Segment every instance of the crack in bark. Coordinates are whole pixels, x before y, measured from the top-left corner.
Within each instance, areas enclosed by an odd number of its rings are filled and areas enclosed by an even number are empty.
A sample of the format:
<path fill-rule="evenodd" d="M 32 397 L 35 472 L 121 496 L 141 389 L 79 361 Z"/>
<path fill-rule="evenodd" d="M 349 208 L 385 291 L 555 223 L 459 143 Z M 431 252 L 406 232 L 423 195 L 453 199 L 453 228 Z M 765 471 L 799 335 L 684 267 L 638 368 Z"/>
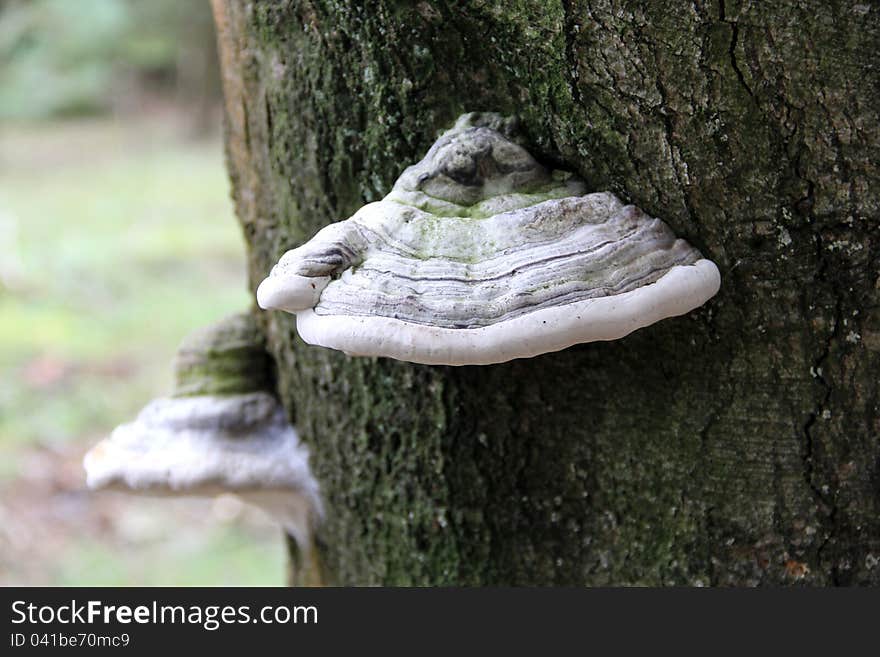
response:
<path fill-rule="evenodd" d="M 819 418 L 831 401 L 832 387 L 821 368 L 829 359 L 833 342 L 838 338 L 842 324 L 842 298 L 839 290 L 835 290 L 835 301 L 832 327 L 824 341 L 822 351 L 812 362 L 811 371 L 824 391 L 803 426 L 804 446 L 802 459 L 804 480 L 816 502 L 816 507 L 825 535 L 816 549 L 817 563 L 822 564 L 825 551 L 838 532 L 838 509 L 833 496 L 816 483 L 815 450 L 814 429 Z M 781 97 L 784 108 L 783 126 L 792 125 L 790 133 L 784 136 L 783 147 L 791 159 L 793 172 L 796 178 L 806 184 L 806 193 L 793 203 L 794 208 L 811 223 L 815 221 L 814 212 L 816 183 L 807 174 L 802 162 L 806 147 L 802 138 L 795 153 L 791 155 L 791 147 L 800 129 L 799 121 L 793 116 L 795 109 L 799 114 L 803 109 L 792 104 L 786 98 Z M 816 233 L 816 250 L 815 255 L 818 265 L 816 280 L 836 287 L 833 280 L 828 282 L 829 261 L 824 254 L 824 242 L 820 233 Z M 838 567 L 832 564 L 829 571 L 833 585 L 839 585 Z"/>
<path fill-rule="evenodd" d="M 273 117 L 273 113 L 268 94 L 264 92 L 263 97 L 263 101 L 265 109 L 266 122 L 266 146 L 270 151 L 273 146 L 274 130 Z"/>
<path fill-rule="evenodd" d="M 731 65 L 741 86 L 742 86 L 750 97 L 754 99 L 754 92 L 747 83 L 743 72 L 739 66 L 736 56 L 736 48 L 738 43 L 739 33 L 739 27 L 736 21 L 726 19 L 725 0 L 719 0 L 719 17 L 722 22 L 730 26 L 731 30 L 731 38 L 728 49 L 729 56 Z"/>
<path fill-rule="evenodd" d="M 785 110 L 782 122 L 783 128 L 791 124 L 791 131 L 783 137 L 783 148 L 786 155 L 791 159 L 793 171 L 796 178 L 807 184 L 807 194 L 797 199 L 793 204 L 795 210 L 804 214 L 810 214 L 814 203 L 814 197 L 815 183 L 808 178 L 802 166 L 801 160 L 804 149 L 804 145 L 802 139 L 796 153 L 792 154 L 792 143 L 799 130 L 799 123 L 793 116 L 793 110 L 800 112 L 804 109 L 793 104 L 783 96 L 779 97 Z"/>
<path fill-rule="evenodd" d="M 678 185 L 682 202 L 688 215 L 688 219 L 691 221 L 696 221 L 696 213 L 691 204 L 685 184 L 682 178 L 676 161 L 675 152 L 677 147 L 674 142 L 674 126 L 670 112 L 673 111 L 669 108 L 667 91 L 659 75 L 656 77 L 656 86 L 661 98 L 661 105 L 658 111 L 660 115 L 664 128 L 664 139 L 669 150 L 670 167 Z"/>
<path fill-rule="evenodd" d="M 839 294 L 835 302 L 832 328 L 825 340 L 822 351 L 813 361 L 812 372 L 823 389 L 823 394 L 811 413 L 803 427 L 805 442 L 802 460 L 804 465 L 804 479 L 817 503 L 817 510 L 825 519 L 820 521 L 825 531 L 825 536 L 816 551 L 817 561 L 821 564 L 824 551 L 837 532 L 837 507 L 832 496 L 814 482 L 815 470 L 815 444 L 813 430 L 819 417 L 828 406 L 832 393 L 832 387 L 823 374 L 822 367 L 829 358 L 833 341 L 838 337 L 842 323 L 842 303 Z M 823 281 L 826 277 L 828 266 L 827 258 L 823 256 L 823 239 L 817 234 L 817 256 L 819 260 L 819 268 L 816 278 Z M 832 565 L 830 571 L 833 584 L 838 585 L 837 566 Z"/>
<path fill-rule="evenodd" d="M 563 32 L 565 40 L 566 60 L 571 65 L 568 78 L 570 91 L 573 102 L 578 106 L 582 107 L 582 100 L 579 87 L 579 64 L 575 41 L 575 33 L 580 28 L 575 19 L 575 13 L 572 6 L 572 0 L 560 0 L 560 4 L 563 14 Z"/>

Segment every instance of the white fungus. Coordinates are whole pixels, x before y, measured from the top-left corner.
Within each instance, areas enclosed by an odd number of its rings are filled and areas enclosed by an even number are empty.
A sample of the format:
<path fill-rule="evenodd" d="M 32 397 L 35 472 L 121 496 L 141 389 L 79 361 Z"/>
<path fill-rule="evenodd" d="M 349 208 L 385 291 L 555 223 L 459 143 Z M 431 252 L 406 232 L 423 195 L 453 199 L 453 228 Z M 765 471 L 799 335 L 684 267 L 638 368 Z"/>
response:
<path fill-rule="evenodd" d="M 664 318 L 681 315 L 703 304 L 720 289 L 718 268 L 661 221 L 605 192 L 587 194 L 584 183 L 570 174 L 546 169 L 510 137 L 510 125 L 495 115 L 466 114 L 433 145 L 421 162 L 406 169 L 384 200 L 364 206 L 349 219 L 325 227 L 305 244 L 284 254 L 256 292 L 260 307 L 296 313 L 298 334 L 308 343 L 333 348 L 354 355 L 383 356 L 420 363 L 456 365 L 497 363 L 563 349 L 577 343 L 617 339 Z"/>
<path fill-rule="evenodd" d="M 305 554 L 311 547 L 312 531 L 323 513 L 319 487 L 309 467 L 309 451 L 288 421 L 281 403 L 265 389 L 270 377 L 266 371 L 268 363 L 256 324 L 249 315 L 237 315 L 190 335 L 177 351 L 175 396 L 158 398 L 146 405 L 133 422 L 122 424 L 87 453 L 83 461 L 90 489 L 114 489 L 149 495 L 175 495 L 209 497 L 230 492 L 268 512 L 292 536 Z"/>

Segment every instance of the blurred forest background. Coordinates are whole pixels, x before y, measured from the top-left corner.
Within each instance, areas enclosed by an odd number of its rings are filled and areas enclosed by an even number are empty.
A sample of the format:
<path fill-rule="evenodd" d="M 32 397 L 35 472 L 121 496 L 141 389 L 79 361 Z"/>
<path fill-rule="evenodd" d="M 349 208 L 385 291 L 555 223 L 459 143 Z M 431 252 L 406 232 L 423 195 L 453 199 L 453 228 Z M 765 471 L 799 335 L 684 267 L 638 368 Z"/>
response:
<path fill-rule="evenodd" d="M 233 216 L 222 155 L 220 94 L 213 28 L 208 0 L 0 0 L 0 585 L 281 584 L 284 580 L 284 550 L 278 529 L 265 518 L 228 497 L 215 500 L 161 500 L 85 491 L 81 459 L 85 450 L 120 423 L 131 420 L 149 399 L 170 392 L 172 359 L 176 345 L 187 332 L 246 307 L 243 242 Z"/>

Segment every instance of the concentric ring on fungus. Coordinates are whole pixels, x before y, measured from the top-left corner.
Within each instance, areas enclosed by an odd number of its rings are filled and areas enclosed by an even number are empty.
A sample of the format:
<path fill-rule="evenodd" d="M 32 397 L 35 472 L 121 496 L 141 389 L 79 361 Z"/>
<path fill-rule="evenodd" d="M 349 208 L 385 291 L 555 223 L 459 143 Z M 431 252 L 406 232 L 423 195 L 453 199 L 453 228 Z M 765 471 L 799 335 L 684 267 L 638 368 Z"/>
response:
<path fill-rule="evenodd" d="M 406 169 L 385 199 L 364 206 L 348 219 L 325 227 L 304 245 L 285 253 L 256 291 L 260 307 L 296 313 L 298 333 L 307 343 L 337 349 L 352 355 L 381 356 L 419 363 L 457 365 L 498 363 L 563 349 L 578 343 L 617 339 L 659 320 L 689 312 L 715 295 L 720 285 L 719 269 L 662 222 L 607 192 L 587 193 L 584 183 L 569 173 L 547 169 L 508 136 L 508 124 L 495 114 L 468 114 L 436 141 L 422 161 Z"/>

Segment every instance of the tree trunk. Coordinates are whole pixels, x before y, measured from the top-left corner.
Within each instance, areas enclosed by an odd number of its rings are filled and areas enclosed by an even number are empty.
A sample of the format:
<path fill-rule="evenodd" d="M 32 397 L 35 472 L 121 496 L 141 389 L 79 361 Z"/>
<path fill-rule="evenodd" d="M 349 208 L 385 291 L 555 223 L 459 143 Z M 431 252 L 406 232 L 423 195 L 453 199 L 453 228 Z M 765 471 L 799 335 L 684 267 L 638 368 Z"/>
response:
<path fill-rule="evenodd" d="M 278 312 L 259 313 L 278 369 L 278 391 L 311 449 L 328 510 L 319 538 L 326 582 L 342 584 L 435 585 L 768 584 L 880 584 L 880 230 L 879 9 L 873 5 L 834 1 L 674 3 L 579 1 L 360 2 L 215 0 L 227 112 L 227 151 L 236 207 L 248 245 L 250 285 L 253 290 L 282 253 L 387 192 L 404 167 L 419 160 L 438 134 L 466 110 L 517 114 L 538 158 L 579 173 L 595 191 L 609 190 L 665 221 L 721 268 L 722 292 L 699 311 L 643 329 L 617 342 L 587 344 L 539 357 L 486 367 L 429 367 L 376 358 L 354 358 L 300 341 L 293 316 Z"/>

